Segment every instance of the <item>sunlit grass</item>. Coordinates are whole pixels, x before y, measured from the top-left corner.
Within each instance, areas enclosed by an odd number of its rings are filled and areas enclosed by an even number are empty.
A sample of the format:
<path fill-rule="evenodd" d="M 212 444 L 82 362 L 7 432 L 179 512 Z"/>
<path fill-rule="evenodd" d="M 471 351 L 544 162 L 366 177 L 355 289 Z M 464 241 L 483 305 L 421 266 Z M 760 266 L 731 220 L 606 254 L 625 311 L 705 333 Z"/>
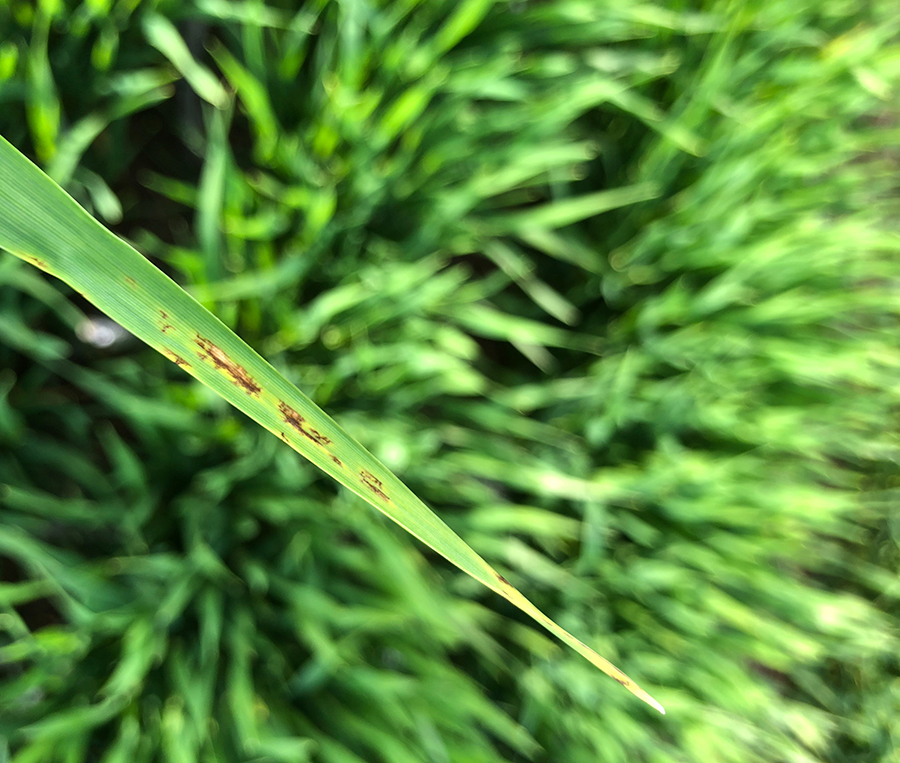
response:
<path fill-rule="evenodd" d="M 535 603 L 654 691 L 669 713 L 660 719 L 473 582 L 440 561 L 165 360 L 122 338 L 104 350 L 76 338 L 91 306 L 10 256 L 0 260 L 0 532 L 2 652 L 0 730 L 19 760 L 238 760 L 849 761 L 889 760 L 896 747 L 896 536 L 891 519 L 896 467 L 895 151 L 896 14 L 890 4 L 706 3 L 687 9 L 591 2 L 234 4 L 204 1 L 188 6 L 100 5 L 9 3 L 0 10 L 0 131 L 86 206 L 175 277 L 425 500 L 507 580 L 534 594 Z M 171 48 L 172 26 L 194 61 Z M 236 93 L 233 107 L 215 108 L 221 91 Z"/>

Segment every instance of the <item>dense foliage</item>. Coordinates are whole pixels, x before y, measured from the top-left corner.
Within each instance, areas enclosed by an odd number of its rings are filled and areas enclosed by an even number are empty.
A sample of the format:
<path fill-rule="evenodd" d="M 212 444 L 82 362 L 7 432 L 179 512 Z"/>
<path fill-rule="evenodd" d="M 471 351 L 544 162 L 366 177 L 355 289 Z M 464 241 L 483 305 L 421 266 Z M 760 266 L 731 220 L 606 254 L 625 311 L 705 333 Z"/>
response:
<path fill-rule="evenodd" d="M 900 77 L 899 15 L 892 2 L 761 0 L 642 4 L 612 0 L 497 1 L 259 0 L 6 0 L 0 4 L 0 130 L 99 218 L 157 262 L 324 407 L 536 603 L 650 689 L 669 710 L 662 718 L 420 545 L 153 352 L 118 334 L 81 297 L 8 255 L 0 259 L 0 757 L 27 761 L 567 761 L 897 761 L 900 702 L 896 406 L 899 402 L 895 89 Z"/>

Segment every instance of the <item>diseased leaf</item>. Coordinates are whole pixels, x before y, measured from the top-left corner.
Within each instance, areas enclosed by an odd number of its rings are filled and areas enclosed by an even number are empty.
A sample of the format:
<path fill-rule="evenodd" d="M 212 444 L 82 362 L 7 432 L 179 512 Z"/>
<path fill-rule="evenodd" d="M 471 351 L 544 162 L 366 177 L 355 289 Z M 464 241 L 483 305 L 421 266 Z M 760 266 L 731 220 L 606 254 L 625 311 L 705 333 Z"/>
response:
<path fill-rule="evenodd" d="M 139 253 L 89 216 L 76 202 L 9 143 L 0 138 L 0 247 L 68 283 L 113 319 L 217 393 L 469 575 L 514 604 L 642 700 L 664 713 L 662 706 L 622 672 L 546 616 L 492 568 L 419 499 L 398 478 L 227 327 Z"/>

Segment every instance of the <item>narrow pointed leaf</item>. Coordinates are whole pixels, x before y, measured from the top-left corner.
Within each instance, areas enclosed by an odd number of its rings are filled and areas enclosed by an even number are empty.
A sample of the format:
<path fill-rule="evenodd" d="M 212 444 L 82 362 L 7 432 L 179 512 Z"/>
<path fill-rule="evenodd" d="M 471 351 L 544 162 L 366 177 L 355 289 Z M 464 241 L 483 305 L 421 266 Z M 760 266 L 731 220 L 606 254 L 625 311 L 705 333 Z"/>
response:
<path fill-rule="evenodd" d="M 0 247 L 64 281 L 116 321 L 277 436 L 347 488 L 356 493 L 472 577 L 511 602 L 645 702 L 664 713 L 663 707 L 626 675 L 543 614 L 478 555 L 392 473 L 233 332 L 144 257 L 93 219 L 66 193 L 4 139 L 0 138 Z"/>

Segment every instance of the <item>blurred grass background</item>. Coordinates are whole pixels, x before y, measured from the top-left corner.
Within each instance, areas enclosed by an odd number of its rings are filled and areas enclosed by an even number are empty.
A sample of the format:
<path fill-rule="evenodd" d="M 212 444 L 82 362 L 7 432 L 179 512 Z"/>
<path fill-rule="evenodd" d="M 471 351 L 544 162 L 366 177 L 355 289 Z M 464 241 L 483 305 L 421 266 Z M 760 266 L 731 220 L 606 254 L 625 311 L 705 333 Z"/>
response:
<path fill-rule="evenodd" d="M 8 255 L 0 260 L 0 761 L 215 761 L 428 762 L 581 761 L 900 761 L 900 706 L 898 541 L 898 367 L 897 97 L 900 15 L 895 2 L 841 1 L 389 0 L 3 0 L 0 4 L 0 131 L 97 216 L 177 279 L 366 445 L 535 603 L 647 686 L 669 710 L 662 718 L 445 563 L 153 352 L 119 335 L 76 293 Z"/>

